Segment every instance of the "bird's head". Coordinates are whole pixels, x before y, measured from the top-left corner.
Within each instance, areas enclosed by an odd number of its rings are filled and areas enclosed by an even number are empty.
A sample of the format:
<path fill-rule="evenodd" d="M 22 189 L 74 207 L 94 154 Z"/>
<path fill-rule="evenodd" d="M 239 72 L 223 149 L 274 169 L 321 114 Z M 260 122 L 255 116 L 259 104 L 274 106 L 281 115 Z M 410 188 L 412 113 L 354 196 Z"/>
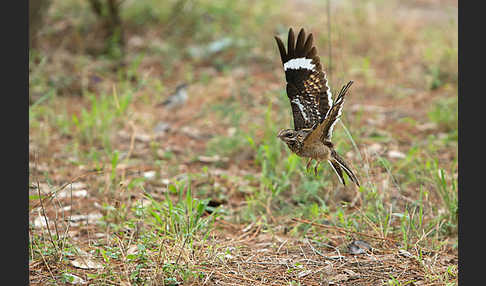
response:
<path fill-rule="evenodd" d="M 287 144 L 291 150 L 293 150 L 299 146 L 300 146 L 300 143 L 298 139 L 298 131 L 297 131 L 290 129 L 283 129 L 278 132 L 277 137 Z"/>

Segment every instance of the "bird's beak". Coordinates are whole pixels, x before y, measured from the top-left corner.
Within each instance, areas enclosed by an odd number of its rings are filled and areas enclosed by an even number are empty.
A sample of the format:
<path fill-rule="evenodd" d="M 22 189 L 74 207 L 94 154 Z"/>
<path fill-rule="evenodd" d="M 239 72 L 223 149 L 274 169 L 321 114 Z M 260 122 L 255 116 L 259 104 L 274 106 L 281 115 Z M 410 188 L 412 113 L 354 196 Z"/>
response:
<path fill-rule="evenodd" d="M 278 138 L 279 136 L 279 139 L 282 135 L 283 130 L 280 130 L 277 135 Z"/>

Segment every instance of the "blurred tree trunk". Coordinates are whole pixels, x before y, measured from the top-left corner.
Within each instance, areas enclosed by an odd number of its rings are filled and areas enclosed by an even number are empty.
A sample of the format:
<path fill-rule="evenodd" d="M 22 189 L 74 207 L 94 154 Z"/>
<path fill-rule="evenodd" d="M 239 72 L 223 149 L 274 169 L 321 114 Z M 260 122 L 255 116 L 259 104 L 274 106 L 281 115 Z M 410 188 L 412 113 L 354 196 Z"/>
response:
<path fill-rule="evenodd" d="M 123 57 L 125 44 L 122 23 L 120 15 L 120 6 L 123 0 L 89 0 L 91 7 L 92 11 L 98 16 L 101 22 L 102 28 L 104 30 L 105 48 L 105 53 L 116 54 L 116 49 L 118 49 L 121 54 L 117 56 Z"/>
<path fill-rule="evenodd" d="M 37 42 L 37 33 L 43 25 L 45 15 L 51 3 L 51 0 L 29 0 L 29 48 L 36 48 Z"/>

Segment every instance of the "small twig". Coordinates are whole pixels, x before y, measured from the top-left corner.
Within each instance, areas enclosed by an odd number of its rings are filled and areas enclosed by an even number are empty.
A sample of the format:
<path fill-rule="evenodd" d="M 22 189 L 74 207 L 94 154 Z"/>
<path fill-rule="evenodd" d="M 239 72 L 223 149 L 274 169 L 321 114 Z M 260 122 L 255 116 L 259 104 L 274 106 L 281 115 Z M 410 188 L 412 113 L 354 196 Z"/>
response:
<path fill-rule="evenodd" d="M 114 83 L 112 87 L 113 92 L 112 92 L 114 99 L 117 109 L 118 110 L 120 110 L 120 106 L 117 94 L 116 86 Z"/>
<path fill-rule="evenodd" d="M 203 285 L 205 285 L 211 277 L 214 272 L 214 271 L 213 269 L 209 275 L 208 275 L 204 281 Z"/>
<path fill-rule="evenodd" d="M 300 245 L 299 246 L 299 247 L 305 259 L 308 260 L 308 259 L 304 251 Z"/>
<path fill-rule="evenodd" d="M 288 239 L 286 240 L 281 244 L 277 250 L 277 254 L 278 254 L 283 246 L 284 245 L 288 242 Z"/>
<path fill-rule="evenodd" d="M 183 243 L 180 249 L 179 254 L 175 262 L 175 265 L 178 265 L 178 262 L 182 254 L 182 252 L 185 246 L 190 234 L 188 234 L 185 238 Z"/>
<path fill-rule="evenodd" d="M 260 231 L 262 227 L 261 223 L 260 225 L 258 225 L 254 233 L 253 233 L 249 239 L 250 240 L 252 240 L 257 237 L 260 232 Z"/>
<path fill-rule="evenodd" d="M 297 222 L 309 224 L 320 227 L 334 229 L 343 233 L 351 233 L 376 239 L 381 240 L 385 240 L 396 243 L 397 241 L 393 239 L 385 237 L 379 237 L 355 231 L 345 229 L 340 227 L 328 225 L 325 225 L 313 222 L 306 220 L 296 218 L 292 218 L 292 220 Z"/>
<path fill-rule="evenodd" d="M 33 260 L 34 258 L 34 252 L 32 243 L 29 243 L 29 245 L 31 252 L 31 256 Z M 32 235 L 31 227 L 29 227 L 29 234 L 31 238 L 30 237 L 30 241 L 32 241 L 33 243 L 34 239 L 33 234 Z"/>
<path fill-rule="evenodd" d="M 72 185 L 71 183 L 70 194 L 70 211 L 69 218 L 68 220 L 66 229 L 64 235 L 65 238 L 63 238 L 62 243 L 62 247 L 63 249 L 66 244 L 66 243 L 68 236 L 71 223 L 73 209 L 72 204 L 73 206 L 73 198 L 72 189 Z M 64 210 L 63 212 L 63 218 L 64 216 Z"/>
<path fill-rule="evenodd" d="M 120 251 L 122 255 L 123 261 L 127 262 L 126 261 L 126 252 L 124 249 L 123 244 L 120 238 L 116 235 L 115 236 L 115 237 L 117 241 L 120 248 Z M 130 280 L 130 273 L 127 267 L 127 263 L 123 263 L 122 265 L 124 269 L 124 271 L 128 281 L 126 281 L 127 285 L 131 285 Z M 121 281 L 121 278 L 120 279 Z"/>
<path fill-rule="evenodd" d="M 40 189 L 40 184 L 38 180 L 37 181 L 37 188 L 41 205 L 42 215 L 45 221 L 50 240 L 57 253 L 58 251 L 57 247 L 53 240 L 52 235 L 47 217 L 45 212 L 44 203 L 43 205 Z"/>
<path fill-rule="evenodd" d="M 333 259 L 323 254 L 319 251 L 313 247 L 314 246 L 310 243 L 309 238 L 308 240 L 306 237 L 305 242 L 308 244 L 315 254 L 317 254 L 324 258 L 324 259 L 333 260 Z M 339 252 L 338 255 L 340 256 Z"/>
<path fill-rule="evenodd" d="M 234 279 L 240 279 L 255 283 L 258 285 L 267 285 L 269 284 L 264 284 L 260 281 L 254 280 L 243 276 L 239 276 L 228 273 L 227 274 L 219 273 L 223 276 L 228 277 L 228 276 Z M 245 285 L 247 285 L 246 283 Z"/>
<path fill-rule="evenodd" d="M 42 253 L 42 251 L 35 241 L 34 239 L 33 241 L 32 241 L 35 246 L 39 249 L 39 252 L 41 256 L 43 261 L 47 268 L 53 280 L 56 281 L 55 277 L 51 270 L 51 268 L 50 268 L 48 263 L 47 262 L 47 261 Z"/>

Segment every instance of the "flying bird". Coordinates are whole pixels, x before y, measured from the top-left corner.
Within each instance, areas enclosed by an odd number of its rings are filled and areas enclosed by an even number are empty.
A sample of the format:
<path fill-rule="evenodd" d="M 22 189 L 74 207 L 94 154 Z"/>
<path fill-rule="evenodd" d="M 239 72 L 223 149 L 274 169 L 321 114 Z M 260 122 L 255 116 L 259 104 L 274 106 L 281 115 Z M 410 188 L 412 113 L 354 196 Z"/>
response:
<path fill-rule="evenodd" d="M 322 68 L 316 48 L 313 44 L 313 36 L 311 32 L 307 37 L 303 28 L 300 31 L 296 40 L 294 32 L 291 27 L 288 33 L 287 50 L 281 39 L 275 35 L 284 70 L 287 84 L 286 89 L 291 106 L 293 117 L 294 129 L 281 129 L 277 136 L 284 141 L 292 152 L 303 158 L 308 158 L 306 169 L 308 169 L 313 159 L 317 161 L 313 172 L 317 175 L 317 168 L 321 161 L 328 161 L 330 165 L 337 175 L 341 183 L 345 185 L 343 170 L 351 181 L 360 186 L 358 179 L 343 158 L 337 153 L 331 140 L 333 129 L 341 115 L 346 93 L 354 81 L 350 81 L 341 89 L 334 102 L 325 72 Z"/>

